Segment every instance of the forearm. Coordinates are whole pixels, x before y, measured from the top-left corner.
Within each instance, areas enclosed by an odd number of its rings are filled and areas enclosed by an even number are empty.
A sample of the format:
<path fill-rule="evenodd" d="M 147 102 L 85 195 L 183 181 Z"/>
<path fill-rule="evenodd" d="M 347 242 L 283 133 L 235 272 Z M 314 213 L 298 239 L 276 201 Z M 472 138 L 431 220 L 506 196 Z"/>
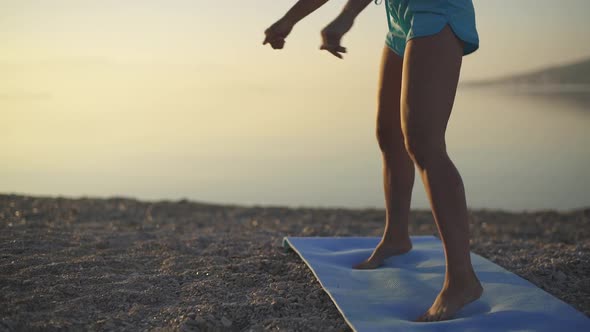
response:
<path fill-rule="evenodd" d="M 342 11 L 341 15 L 347 15 L 353 19 L 353 20 L 374 0 L 348 0 L 348 1 Z"/>
<path fill-rule="evenodd" d="M 293 24 L 293 25 L 329 1 L 330 0 L 300 0 L 284 15 L 283 19 Z"/>

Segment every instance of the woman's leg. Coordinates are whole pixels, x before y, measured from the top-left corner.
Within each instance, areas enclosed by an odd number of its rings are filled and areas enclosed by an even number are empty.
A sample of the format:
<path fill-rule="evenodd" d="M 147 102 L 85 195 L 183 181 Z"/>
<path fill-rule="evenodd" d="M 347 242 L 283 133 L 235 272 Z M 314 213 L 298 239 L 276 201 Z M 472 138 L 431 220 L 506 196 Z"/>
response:
<path fill-rule="evenodd" d="M 378 267 L 388 257 L 409 251 L 412 247 L 408 232 L 408 221 L 412 189 L 414 181 L 414 165 L 406 150 L 404 143 L 404 137 L 401 129 L 400 110 L 400 96 L 403 59 L 392 51 L 389 47 L 385 46 L 383 51 L 380 74 L 378 97 L 377 122 L 376 126 L 377 138 L 382 154 L 384 191 L 386 207 L 386 224 L 382 239 L 370 257 L 353 267 L 357 269 L 372 269 Z"/>
<path fill-rule="evenodd" d="M 444 247 L 446 262 L 446 272 L 443 288 L 429 310 L 417 320 L 421 321 L 433 321 L 449 319 L 466 304 L 479 298 L 483 290 L 473 270 L 470 259 L 468 217 L 464 188 L 461 177 L 446 151 L 445 132 L 454 101 L 461 65 L 463 53 L 462 43 L 447 25 L 441 32 L 435 35 L 413 39 L 408 42 L 404 57 L 401 101 L 402 105 L 402 128 L 405 138 L 406 147 L 418 169 L 421 176 Z"/>

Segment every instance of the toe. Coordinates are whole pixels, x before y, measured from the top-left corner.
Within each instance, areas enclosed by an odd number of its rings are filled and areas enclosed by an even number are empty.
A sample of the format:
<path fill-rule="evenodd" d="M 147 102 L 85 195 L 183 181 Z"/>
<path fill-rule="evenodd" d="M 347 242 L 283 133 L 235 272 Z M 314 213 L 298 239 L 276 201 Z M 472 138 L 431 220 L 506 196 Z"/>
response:
<path fill-rule="evenodd" d="M 452 318 L 452 316 L 447 308 L 446 308 L 439 310 L 439 313 L 437 313 L 436 321 L 443 321 L 448 320 Z"/>
<path fill-rule="evenodd" d="M 368 259 L 352 267 L 355 269 L 374 269 L 378 267 L 380 265 L 375 262 L 369 259 Z"/>
<path fill-rule="evenodd" d="M 434 321 L 440 321 L 442 317 L 442 311 L 440 311 L 435 314 L 437 315 L 434 315 L 433 320 Z"/>
<path fill-rule="evenodd" d="M 415 322 L 424 322 L 425 314 L 422 314 L 422 315 L 415 319 Z"/>
<path fill-rule="evenodd" d="M 431 322 L 432 322 L 432 314 L 431 316 L 430 311 L 428 311 L 422 316 L 424 316 L 422 320 L 422 321 L 426 323 Z"/>
<path fill-rule="evenodd" d="M 364 262 L 359 263 L 352 267 L 355 269 L 366 269 L 367 265 L 368 262 L 366 261 L 362 261 Z"/>
<path fill-rule="evenodd" d="M 370 268 L 368 266 L 368 264 L 370 262 L 364 261 L 352 267 L 355 269 L 366 269 Z"/>
<path fill-rule="evenodd" d="M 450 314 L 446 311 L 448 310 L 443 310 L 445 311 L 442 311 L 440 316 L 439 319 L 441 321 L 448 320 L 452 318 Z"/>

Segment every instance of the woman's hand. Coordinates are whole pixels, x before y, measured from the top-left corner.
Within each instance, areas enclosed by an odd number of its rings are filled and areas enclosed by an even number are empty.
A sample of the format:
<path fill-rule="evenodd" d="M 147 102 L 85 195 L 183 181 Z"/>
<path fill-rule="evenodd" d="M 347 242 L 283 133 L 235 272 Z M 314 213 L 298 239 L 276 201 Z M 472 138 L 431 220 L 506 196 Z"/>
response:
<path fill-rule="evenodd" d="M 293 24 L 288 21 L 284 19 L 281 19 L 275 23 L 265 30 L 265 38 L 263 42 L 263 46 L 269 42 L 273 49 L 282 49 L 285 43 L 285 39 L 289 34 L 293 28 Z"/>
<path fill-rule="evenodd" d="M 335 56 L 342 59 L 342 55 L 339 53 L 346 53 L 346 49 L 340 45 L 341 40 L 344 34 L 352 28 L 354 20 L 354 16 L 349 15 L 347 11 L 343 11 L 339 16 L 321 31 L 322 41 L 322 45 L 320 46 L 320 50 L 327 50 Z"/>

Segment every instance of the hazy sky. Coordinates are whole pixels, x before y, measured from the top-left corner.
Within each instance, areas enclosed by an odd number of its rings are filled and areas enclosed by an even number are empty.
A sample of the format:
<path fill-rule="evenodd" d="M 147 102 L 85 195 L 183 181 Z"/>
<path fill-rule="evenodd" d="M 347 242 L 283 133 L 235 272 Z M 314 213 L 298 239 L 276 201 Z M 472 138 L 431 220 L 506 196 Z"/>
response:
<path fill-rule="evenodd" d="M 327 66 L 338 69 L 341 75 L 347 75 L 346 68 L 370 70 L 375 68 L 386 31 L 384 6 L 371 5 L 362 13 L 351 32 L 345 38 L 344 43 L 350 53 L 342 64 L 327 53 L 319 51 L 319 32 L 334 16 L 346 1 L 333 0 L 298 25 L 280 55 L 260 45 L 264 29 L 282 15 L 295 2 L 288 0 L 226 1 L 185 0 L 100 0 L 36 0 L 0 0 L 0 61 L 5 64 L 25 64 L 41 62 L 71 63 L 78 65 L 88 62 L 113 62 L 122 63 L 155 62 L 206 66 L 215 65 L 234 66 L 257 73 L 266 69 L 292 67 L 298 72 L 302 70 L 324 70 Z M 590 1 L 584 0 L 474 0 L 482 49 L 466 59 L 462 78 L 484 78 L 578 59 L 590 55 L 590 45 L 587 41 L 590 30 Z M 254 82 L 263 80 L 263 76 L 249 78 Z"/>
<path fill-rule="evenodd" d="M 297 179 L 298 174 L 314 184 L 318 178 L 334 171 L 320 168 L 362 150 L 371 155 L 356 159 L 350 168 L 369 169 L 364 161 L 379 162 L 374 130 L 378 68 L 387 28 L 384 6 L 371 5 L 362 13 L 342 43 L 350 50 L 342 61 L 319 49 L 321 29 L 334 18 L 346 1 L 333 0 L 295 27 L 283 50 L 278 51 L 262 45 L 263 31 L 295 3 L 287 0 L 227 1 L 181 0 L 0 0 L 0 187 L 0 191 L 57 194 L 131 194 L 145 192 L 150 185 L 155 198 L 164 191 L 171 196 L 185 194 L 178 188 L 212 188 L 224 182 L 228 189 L 215 199 L 224 200 L 239 187 L 247 198 L 251 187 L 244 182 L 263 183 L 270 175 L 278 177 L 265 182 L 277 187 L 283 177 Z M 464 60 L 462 79 L 489 78 L 589 57 L 590 0 L 475 0 L 481 49 Z M 455 123 L 468 129 L 474 120 L 458 116 Z M 471 140 L 458 137 L 456 148 L 466 148 Z M 136 189 L 122 182 L 136 177 Z M 173 173 L 195 175 L 167 178 Z M 458 103 L 466 104 L 459 93 Z M 470 105 L 480 107 L 475 99 Z"/>

